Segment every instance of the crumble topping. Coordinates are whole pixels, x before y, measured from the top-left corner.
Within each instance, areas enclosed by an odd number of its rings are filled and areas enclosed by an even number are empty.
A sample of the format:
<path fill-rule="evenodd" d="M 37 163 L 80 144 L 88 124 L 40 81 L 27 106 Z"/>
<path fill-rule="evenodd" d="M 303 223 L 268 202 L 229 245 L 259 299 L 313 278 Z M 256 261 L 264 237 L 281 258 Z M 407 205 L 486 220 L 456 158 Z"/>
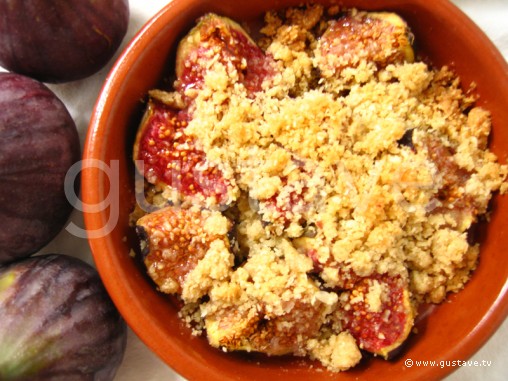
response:
<path fill-rule="evenodd" d="M 179 313 L 196 334 L 206 333 L 210 345 L 229 350 L 259 351 L 269 355 L 292 354 L 314 358 L 333 371 L 347 370 L 360 362 L 362 349 L 385 357 L 408 337 L 417 305 L 423 302 L 441 303 L 449 292 L 462 290 L 478 262 L 479 244 L 470 242 L 469 232 L 486 212 L 494 191 L 506 192 L 507 169 L 486 146 L 491 127 L 489 111 L 475 105 L 473 91 L 463 90 L 457 77 L 448 67 L 436 68 L 415 60 L 411 45 L 413 38 L 407 25 L 397 15 L 313 6 L 267 13 L 255 62 L 263 55 L 262 80 L 249 78 L 250 58 L 230 59 L 216 47 L 194 54 L 184 68 L 200 67 L 203 79 L 185 87 L 181 78 L 175 83 L 176 92 L 152 91 L 151 98 L 187 115 L 182 133 L 190 139 L 207 173 L 220 174 L 226 196 L 221 198 L 174 195 L 175 187 L 152 180 L 144 195 L 159 207 L 172 208 L 181 212 L 170 212 L 170 218 L 192 221 L 182 228 L 188 244 L 196 246 L 198 254 L 190 258 L 182 246 L 160 256 L 155 250 L 157 234 L 170 235 L 172 223 L 149 236 L 148 271 L 162 292 L 177 293 L 185 305 Z M 254 48 L 250 39 L 242 37 L 234 23 L 205 16 L 215 29 L 240 40 L 247 52 Z M 169 257 L 179 271 L 166 271 L 164 257 Z M 372 331 L 368 319 L 379 321 L 384 328 Z M 192 237 L 199 230 L 204 238 L 195 244 Z M 136 210 L 134 220 L 144 213 Z M 147 227 L 143 220 L 136 225 Z"/>

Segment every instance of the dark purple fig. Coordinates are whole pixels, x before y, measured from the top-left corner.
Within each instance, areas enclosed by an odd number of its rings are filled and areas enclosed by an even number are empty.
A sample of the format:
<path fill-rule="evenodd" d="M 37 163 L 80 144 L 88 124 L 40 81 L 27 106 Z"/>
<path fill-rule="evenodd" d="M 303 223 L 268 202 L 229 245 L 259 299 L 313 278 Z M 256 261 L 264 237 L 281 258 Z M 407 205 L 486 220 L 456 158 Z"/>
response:
<path fill-rule="evenodd" d="M 105 381 L 112 380 L 123 358 L 126 344 L 126 326 L 107 293 L 95 269 L 79 259 L 65 255 L 51 254 L 43 256 L 35 256 L 0 268 L 0 380 L 74 381 L 83 380 Z"/>
<path fill-rule="evenodd" d="M 72 206 L 67 199 L 65 192 L 65 179 L 69 168 L 80 159 L 79 139 L 75 124 L 63 103 L 43 84 L 27 77 L 16 74 L 0 73 L 0 227 L 0 264 L 24 257 L 36 252 L 51 240 L 63 227 L 72 210 Z"/>
<path fill-rule="evenodd" d="M 29 76 L 45 82 L 63 82 L 84 78 L 98 71 L 109 61 L 119 46 L 127 30 L 129 15 L 129 7 L 128 0 L 42 0 L 22 1 L 0 0 L 0 60 L 0 64 L 11 71 Z"/>

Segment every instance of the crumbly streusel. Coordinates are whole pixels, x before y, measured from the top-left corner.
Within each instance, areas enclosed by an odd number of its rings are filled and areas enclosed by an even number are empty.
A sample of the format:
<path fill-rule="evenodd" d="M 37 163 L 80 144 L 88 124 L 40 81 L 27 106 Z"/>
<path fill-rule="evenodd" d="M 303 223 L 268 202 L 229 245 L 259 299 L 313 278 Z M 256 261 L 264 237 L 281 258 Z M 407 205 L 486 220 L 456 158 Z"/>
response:
<path fill-rule="evenodd" d="M 289 347 L 295 355 L 306 355 L 318 360 L 331 370 L 345 370 L 359 363 L 361 345 L 336 319 L 337 309 L 365 305 L 366 311 L 379 314 L 389 297 L 389 286 L 377 275 L 400 279 L 407 286 L 412 308 L 423 302 L 441 303 L 448 293 L 463 289 L 478 261 L 479 245 L 468 241 L 468 232 L 486 212 L 493 192 L 506 190 L 507 166 L 498 164 L 496 156 L 486 148 L 491 125 L 489 112 L 475 105 L 474 92 L 462 90 L 458 77 L 447 67 L 433 68 L 424 63 L 401 58 L 381 64 L 368 59 L 371 53 L 358 57 L 329 57 L 323 54 L 323 33 L 344 10 L 311 6 L 266 14 L 260 45 L 272 59 L 273 74 L 264 79 L 260 91 L 251 92 L 240 83 L 242 72 L 218 59 L 208 62 L 202 89 L 189 88 L 183 96 L 193 100 L 188 105 L 189 120 L 184 132 L 195 141 L 211 166 L 218 168 L 229 185 L 227 203 L 218 207 L 207 201 L 190 209 L 209 208 L 205 227 L 213 237 L 205 254 L 183 279 L 179 296 L 185 305 L 180 314 L 198 333 L 207 332 L 209 342 L 216 347 L 259 351 L 278 356 Z M 353 295 L 346 284 L 354 278 L 369 279 L 364 290 Z M 236 251 L 227 245 L 233 240 L 215 237 L 228 235 L 227 218 L 234 222 Z M 263 338 L 278 331 L 277 344 Z M 160 100 L 166 93 L 151 94 Z M 348 10 L 354 17 L 362 12 Z M 390 57 L 406 52 L 389 52 Z M 286 336 L 293 344 L 283 342 Z"/>

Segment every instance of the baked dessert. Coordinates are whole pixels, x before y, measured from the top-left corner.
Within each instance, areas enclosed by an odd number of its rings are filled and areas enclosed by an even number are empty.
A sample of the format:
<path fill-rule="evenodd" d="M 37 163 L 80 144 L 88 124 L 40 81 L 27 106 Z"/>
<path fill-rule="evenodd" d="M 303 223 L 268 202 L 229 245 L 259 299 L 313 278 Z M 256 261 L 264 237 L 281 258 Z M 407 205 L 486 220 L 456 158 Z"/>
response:
<path fill-rule="evenodd" d="M 254 41 L 245 28 L 229 18 L 207 13 L 179 44 L 175 65 L 176 77 L 173 88 L 151 90 L 133 150 L 136 167 L 144 177 L 144 202 L 131 215 L 140 239 L 142 259 L 158 290 L 176 296 L 182 303 L 180 314 L 196 335 L 205 335 L 211 345 L 226 351 L 253 351 L 273 355 L 309 356 L 333 371 L 347 370 L 360 362 L 363 350 L 388 359 L 410 335 L 418 305 L 425 302 L 441 303 L 449 292 L 461 291 L 478 263 L 479 244 L 472 239 L 471 229 L 488 215 L 488 204 L 494 192 L 506 192 L 507 165 L 501 165 L 487 146 L 491 125 L 488 111 L 475 105 L 474 90 L 461 88 L 459 78 L 447 67 L 435 68 L 417 58 L 409 25 L 397 14 L 312 5 L 266 13 L 260 40 Z"/>

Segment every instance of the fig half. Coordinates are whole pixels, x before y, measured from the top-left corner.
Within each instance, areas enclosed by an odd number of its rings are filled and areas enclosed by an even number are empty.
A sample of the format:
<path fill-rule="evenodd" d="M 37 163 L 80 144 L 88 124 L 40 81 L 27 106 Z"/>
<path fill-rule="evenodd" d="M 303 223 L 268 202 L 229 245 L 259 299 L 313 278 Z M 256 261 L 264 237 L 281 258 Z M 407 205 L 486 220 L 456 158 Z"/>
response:
<path fill-rule="evenodd" d="M 413 37 L 405 21 L 399 16 L 393 13 L 385 12 L 358 12 L 345 15 L 338 19 L 330 21 L 328 28 L 319 40 L 316 51 L 317 63 L 322 75 L 326 77 L 331 77 L 345 68 L 358 66 L 362 60 L 373 63 L 379 67 L 384 67 L 390 64 L 414 61 L 414 52 L 412 46 Z"/>
<path fill-rule="evenodd" d="M 144 216 L 139 219 L 136 224 L 136 231 L 140 240 L 141 249 L 143 260 L 149 275 L 158 287 L 161 292 L 171 294 L 180 293 L 187 276 L 197 265 L 200 260 L 204 258 L 213 241 L 222 241 L 225 247 L 230 247 L 230 242 L 226 233 L 209 232 L 205 227 L 207 219 L 214 212 L 209 212 L 191 209 L 184 209 L 170 206 Z M 228 226 L 227 231 L 232 227 Z"/>
<path fill-rule="evenodd" d="M 218 61 L 224 65 L 228 71 L 235 70 L 238 76 L 239 82 L 243 84 L 249 92 L 255 92 L 261 90 L 262 82 L 271 72 L 270 60 L 242 27 L 231 19 L 211 13 L 201 17 L 198 23 L 180 43 L 178 47 L 176 59 L 177 88 L 180 92 L 190 88 L 201 88 L 206 74 L 213 62 Z"/>
<path fill-rule="evenodd" d="M 342 307 L 342 320 L 343 326 L 357 341 L 359 348 L 388 359 L 392 353 L 404 343 L 411 331 L 414 321 L 414 309 L 411 302 L 408 286 L 400 277 L 376 274 L 372 276 L 364 278 L 357 282 L 351 291 L 347 291 L 347 297 Z"/>
<path fill-rule="evenodd" d="M 241 351 L 265 353 L 270 356 L 278 356 L 290 354 L 301 354 L 306 341 L 317 336 L 328 312 L 327 306 L 319 301 L 313 302 L 302 300 L 297 300 L 290 311 L 278 316 L 270 316 L 263 311 L 246 310 L 241 306 L 220 310 L 205 317 L 205 324 L 208 340 L 211 346 L 229 351 Z"/>
<path fill-rule="evenodd" d="M 134 144 L 133 155 L 137 169 L 151 184 L 169 187 L 178 193 L 179 198 L 191 197 L 195 200 L 200 198 L 209 199 L 214 203 L 224 204 L 228 201 L 231 185 L 224 179 L 220 170 L 208 161 L 204 152 L 195 146 L 194 138 L 187 136 L 185 132 L 189 117 L 185 110 L 179 110 L 171 105 L 166 104 L 157 98 L 151 97 L 149 101 Z"/>

